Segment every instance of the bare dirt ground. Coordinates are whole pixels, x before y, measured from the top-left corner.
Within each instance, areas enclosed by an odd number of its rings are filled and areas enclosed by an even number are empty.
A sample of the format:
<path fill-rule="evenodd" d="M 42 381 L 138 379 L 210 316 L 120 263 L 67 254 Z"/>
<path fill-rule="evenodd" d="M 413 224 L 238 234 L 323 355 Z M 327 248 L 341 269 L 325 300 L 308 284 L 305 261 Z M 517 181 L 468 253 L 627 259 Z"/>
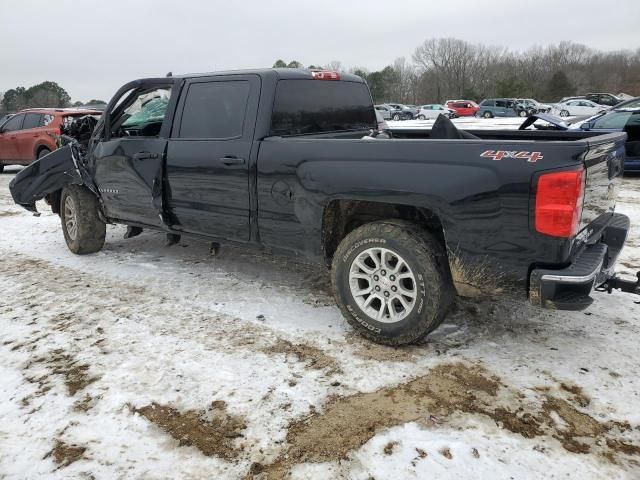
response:
<path fill-rule="evenodd" d="M 0 178 L 0 478 L 252 478 L 259 479 L 302 478 L 396 479 L 401 478 L 640 478 L 640 382 L 639 377 L 640 309 L 627 294 L 600 295 L 586 312 L 547 312 L 520 305 L 460 302 L 446 323 L 419 345 L 393 349 L 372 344 L 353 334 L 333 304 L 327 273 L 320 268 L 236 248 L 223 248 L 218 256 L 210 256 L 207 245 L 187 239 L 172 248 L 163 247 L 163 236 L 152 232 L 124 241 L 122 227 L 110 227 L 104 251 L 82 258 L 67 251 L 57 219 L 44 204 L 39 219 L 13 205 L 7 190 L 11 171 Z M 631 216 L 634 227 L 619 268 L 624 273 L 634 273 L 640 268 L 640 178 L 626 178 L 618 209 Z"/>

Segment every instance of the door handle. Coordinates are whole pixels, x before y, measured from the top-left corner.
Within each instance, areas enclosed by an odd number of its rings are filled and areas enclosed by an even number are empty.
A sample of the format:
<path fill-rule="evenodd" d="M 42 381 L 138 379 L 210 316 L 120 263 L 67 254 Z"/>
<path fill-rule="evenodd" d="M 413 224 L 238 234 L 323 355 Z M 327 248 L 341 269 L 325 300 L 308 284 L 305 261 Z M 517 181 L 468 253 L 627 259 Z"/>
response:
<path fill-rule="evenodd" d="M 240 165 L 245 163 L 245 159 L 232 156 L 226 156 L 220 158 L 219 161 L 225 165 L 229 166 L 234 165 Z"/>
<path fill-rule="evenodd" d="M 158 158 L 158 154 L 157 153 L 145 152 L 140 152 L 135 154 L 134 153 L 133 158 L 136 159 L 140 160 L 143 159 L 154 159 Z"/>

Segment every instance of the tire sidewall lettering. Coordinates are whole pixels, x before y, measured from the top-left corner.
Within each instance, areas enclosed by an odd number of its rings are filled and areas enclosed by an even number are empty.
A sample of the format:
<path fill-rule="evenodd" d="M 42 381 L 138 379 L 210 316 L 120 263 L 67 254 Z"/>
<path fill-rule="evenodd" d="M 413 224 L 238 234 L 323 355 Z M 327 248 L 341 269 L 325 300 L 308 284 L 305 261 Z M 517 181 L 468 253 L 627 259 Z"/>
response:
<path fill-rule="evenodd" d="M 364 245 L 371 243 L 376 243 L 385 244 L 387 243 L 385 239 L 377 238 L 368 238 L 357 241 L 353 244 L 347 251 L 343 256 L 343 263 L 347 263 L 349 258 L 353 252 L 355 250 Z"/>

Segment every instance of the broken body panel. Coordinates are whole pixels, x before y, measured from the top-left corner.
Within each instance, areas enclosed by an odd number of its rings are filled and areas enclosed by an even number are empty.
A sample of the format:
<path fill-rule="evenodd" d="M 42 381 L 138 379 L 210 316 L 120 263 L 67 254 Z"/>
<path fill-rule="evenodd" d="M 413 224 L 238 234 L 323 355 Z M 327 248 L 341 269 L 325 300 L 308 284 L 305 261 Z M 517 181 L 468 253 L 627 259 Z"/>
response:
<path fill-rule="evenodd" d="M 67 185 L 78 184 L 84 184 L 96 193 L 89 176 L 81 163 L 80 153 L 75 145 L 67 145 L 43 157 L 22 170 L 11 181 L 9 187 L 15 202 L 30 211 L 37 213 L 36 202 L 59 191 Z"/>

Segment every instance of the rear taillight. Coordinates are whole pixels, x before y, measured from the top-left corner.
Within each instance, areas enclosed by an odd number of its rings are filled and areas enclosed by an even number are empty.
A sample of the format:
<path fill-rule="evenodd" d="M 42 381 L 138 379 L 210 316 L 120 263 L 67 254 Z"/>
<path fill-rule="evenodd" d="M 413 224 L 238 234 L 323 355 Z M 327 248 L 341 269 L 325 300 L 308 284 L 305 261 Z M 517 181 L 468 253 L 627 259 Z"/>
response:
<path fill-rule="evenodd" d="M 311 76 L 315 79 L 322 80 L 340 80 L 340 76 L 338 72 L 332 71 L 313 71 Z"/>
<path fill-rule="evenodd" d="M 539 178 L 536 191 L 535 212 L 535 228 L 537 232 L 556 237 L 569 238 L 574 236 L 578 231 L 583 204 L 585 184 L 585 170 L 580 170 L 559 172 L 542 174 Z"/>

